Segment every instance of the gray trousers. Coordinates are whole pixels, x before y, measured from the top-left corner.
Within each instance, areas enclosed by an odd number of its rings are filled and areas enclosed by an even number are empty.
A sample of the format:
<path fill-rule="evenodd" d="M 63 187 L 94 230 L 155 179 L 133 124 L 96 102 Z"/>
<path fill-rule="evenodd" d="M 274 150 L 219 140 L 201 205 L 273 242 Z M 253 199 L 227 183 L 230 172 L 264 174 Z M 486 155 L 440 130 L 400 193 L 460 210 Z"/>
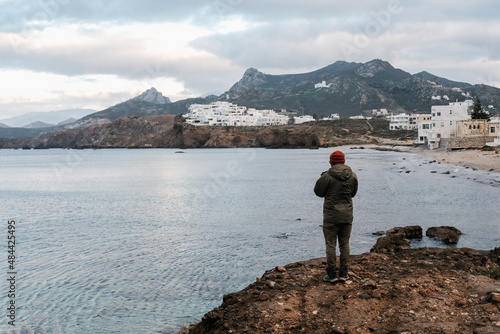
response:
<path fill-rule="evenodd" d="M 348 269 L 349 257 L 350 252 L 349 243 L 352 228 L 352 224 L 339 224 L 323 223 L 323 231 L 325 240 L 326 250 L 327 266 L 326 271 L 331 276 L 336 276 L 337 265 L 336 250 L 337 238 L 339 243 L 340 257 L 340 265 L 339 270 L 342 272 L 347 273 Z"/>

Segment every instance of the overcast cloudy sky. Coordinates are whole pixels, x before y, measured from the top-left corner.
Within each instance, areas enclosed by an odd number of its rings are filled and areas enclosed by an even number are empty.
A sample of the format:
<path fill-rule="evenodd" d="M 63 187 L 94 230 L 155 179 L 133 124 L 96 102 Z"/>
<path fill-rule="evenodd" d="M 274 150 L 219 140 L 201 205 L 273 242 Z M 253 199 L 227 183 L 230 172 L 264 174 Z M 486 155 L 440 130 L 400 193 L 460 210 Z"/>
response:
<path fill-rule="evenodd" d="M 271 74 L 308 72 L 328 65 L 338 60 L 364 62 L 377 58 L 388 61 L 394 66 L 414 74 L 424 70 L 452 80 L 492 85 L 500 88 L 500 2 L 492 0 L 459 1 L 377 0 L 363 1 L 303 0 L 172 0 L 0 0 L 0 118 L 36 111 L 46 111 L 73 108 L 91 108 L 100 110 L 130 98 L 153 86 L 173 101 L 212 93 L 219 94 L 230 88 L 250 66 Z"/>

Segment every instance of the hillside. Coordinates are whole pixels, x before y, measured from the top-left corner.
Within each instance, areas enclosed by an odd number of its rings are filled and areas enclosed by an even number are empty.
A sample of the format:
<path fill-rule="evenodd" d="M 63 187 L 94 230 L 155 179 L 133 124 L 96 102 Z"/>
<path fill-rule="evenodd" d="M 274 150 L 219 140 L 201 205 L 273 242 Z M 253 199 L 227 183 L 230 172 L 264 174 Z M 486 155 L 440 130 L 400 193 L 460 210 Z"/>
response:
<path fill-rule="evenodd" d="M 163 94 L 152 87 L 141 94 L 128 100 L 100 111 L 88 115 L 75 122 L 66 125 L 58 130 L 69 129 L 84 128 L 92 125 L 109 123 L 121 117 L 153 116 L 154 115 L 177 115 L 186 113 L 190 105 L 196 103 L 209 103 L 214 101 L 213 97 L 203 98 L 195 98 L 182 100 L 172 103 L 168 97 L 164 97 Z"/>
<path fill-rule="evenodd" d="M 77 119 L 96 111 L 91 109 L 67 109 L 63 110 L 44 112 L 32 112 L 4 119 L 2 119 L 2 123 L 6 126 L 0 126 L 0 138 L 18 138 L 35 137 L 47 132 L 58 131 L 64 128 L 61 126 L 72 122 L 73 124 Z"/>
<path fill-rule="evenodd" d="M 28 128 L 0 127 L 0 141 L 2 140 L 7 141 L 13 139 L 24 138 L 37 137 L 46 132 L 51 128 Z"/>
<path fill-rule="evenodd" d="M 46 123 L 51 126 L 58 124 L 62 122 L 71 118 L 75 119 L 79 119 L 83 117 L 97 111 L 92 109 L 66 109 L 62 110 L 43 112 L 32 112 L 24 114 L 2 119 L 0 121 L 10 127 L 22 127 L 28 124 L 35 122 L 41 122 Z"/>

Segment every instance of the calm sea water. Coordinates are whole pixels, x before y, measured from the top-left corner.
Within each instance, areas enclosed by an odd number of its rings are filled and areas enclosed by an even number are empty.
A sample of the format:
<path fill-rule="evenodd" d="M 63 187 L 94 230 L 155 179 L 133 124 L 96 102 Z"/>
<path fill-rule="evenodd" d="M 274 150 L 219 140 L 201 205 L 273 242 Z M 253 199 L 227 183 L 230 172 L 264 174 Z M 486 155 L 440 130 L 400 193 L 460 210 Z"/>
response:
<path fill-rule="evenodd" d="M 314 195 L 312 189 L 321 172 L 328 168 L 327 162 L 331 149 L 303 150 L 229 149 L 188 150 L 181 154 L 169 149 L 150 150 L 0 150 L 0 194 L 3 241 L 1 247 L 3 258 L 7 258 L 7 218 L 17 218 L 17 260 L 16 303 L 18 307 L 15 330 L 7 325 L 7 281 L 0 285 L 2 299 L 1 332 L 21 333 L 175 333 L 182 325 L 192 323 L 221 303 L 223 294 L 240 290 L 274 266 L 324 256 L 321 220 L 322 200 Z M 368 252 L 377 239 L 370 233 L 396 226 L 420 225 L 424 228 L 451 224 L 464 232 L 458 246 L 489 250 L 500 244 L 500 214 L 498 210 L 500 175 L 432 163 L 418 155 L 345 148 L 348 163 L 358 175 L 360 187 L 355 202 L 355 219 L 352 238 L 352 253 Z M 435 242 L 425 239 L 414 246 L 436 246 Z M 8 270 L 5 259 L 1 266 L 5 276 Z"/>

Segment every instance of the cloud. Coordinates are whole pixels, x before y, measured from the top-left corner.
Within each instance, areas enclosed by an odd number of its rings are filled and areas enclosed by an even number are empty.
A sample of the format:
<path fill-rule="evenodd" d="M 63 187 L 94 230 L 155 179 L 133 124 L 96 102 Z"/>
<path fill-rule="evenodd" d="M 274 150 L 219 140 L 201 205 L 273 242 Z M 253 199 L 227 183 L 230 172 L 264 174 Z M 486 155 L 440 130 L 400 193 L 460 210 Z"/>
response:
<path fill-rule="evenodd" d="M 71 0 L 25 0 L 21 2 L 14 0 L 0 1 L 0 12 L 5 13 L 6 19 L 0 25 L 0 29 L 4 31 L 17 32 L 38 26 L 42 28 L 55 24 L 87 24 L 107 22 L 113 22 L 117 24 L 122 24 L 144 22 L 150 23 L 171 22 L 184 22 L 190 18 L 200 18 L 210 7 L 210 1 L 172 1 L 150 0 L 146 2 L 142 1 L 127 0 L 123 1 L 113 0 L 104 1 L 98 0 L 77 1 Z"/>
<path fill-rule="evenodd" d="M 18 73 L 17 81 L 40 82 L 40 88 L 30 85 L 32 93 L 26 89 L 24 94 L 41 103 L 58 105 L 57 95 L 65 104 L 72 98 L 76 101 L 101 101 L 103 109 L 115 101 L 110 98 L 109 103 L 98 93 L 99 89 L 115 94 L 133 95 L 153 86 L 174 100 L 211 93 L 220 94 L 233 85 L 248 67 L 255 67 L 264 72 L 274 74 L 305 72 L 314 70 L 340 60 L 363 62 L 376 58 L 387 60 L 396 67 L 414 73 L 425 70 L 452 80 L 497 85 L 500 81 L 499 61 L 500 57 L 500 27 L 497 19 L 500 3 L 490 0 L 481 0 L 473 2 L 397 0 L 345 1 L 320 0 L 307 3 L 297 0 L 207 0 L 175 1 L 93 0 L 83 1 L 61 0 L 0 1 L 0 74 Z M 11 91 L 3 79 L 0 94 L 6 111 L 6 101 L 19 101 L 20 95 Z M 72 83 L 65 88 L 74 92 L 65 91 L 64 81 Z"/>
<path fill-rule="evenodd" d="M 20 37 L 12 34 L 0 34 L 0 61 L 4 68 L 19 69 L 76 77 L 84 75 L 115 75 L 128 80 L 147 81 L 158 81 L 169 78 L 188 83 L 192 94 L 203 94 L 207 88 L 227 89 L 220 86 L 221 78 L 227 77 L 229 72 L 236 69 L 225 60 L 220 59 L 209 53 L 193 49 L 186 44 L 192 37 L 206 34 L 203 30 L 186 25 L 175 25 L 167 23 L 150 25 L 138 24 L 123 26 L 98 27 L 90 26 L 70 26 L 65 29 L 51 28 L 32 32 L 28 35 Z M 181 28 L 184 33 L 180 36 L 174 33 L 168 34 L 164 32 L 175 32 Z M 16 37 L 15 49 L 10 42 Z M 207 80 L 199 80 L 204 76 L 208 76 Z M 233 73 L 230 79 L 236 79 Z"/>

